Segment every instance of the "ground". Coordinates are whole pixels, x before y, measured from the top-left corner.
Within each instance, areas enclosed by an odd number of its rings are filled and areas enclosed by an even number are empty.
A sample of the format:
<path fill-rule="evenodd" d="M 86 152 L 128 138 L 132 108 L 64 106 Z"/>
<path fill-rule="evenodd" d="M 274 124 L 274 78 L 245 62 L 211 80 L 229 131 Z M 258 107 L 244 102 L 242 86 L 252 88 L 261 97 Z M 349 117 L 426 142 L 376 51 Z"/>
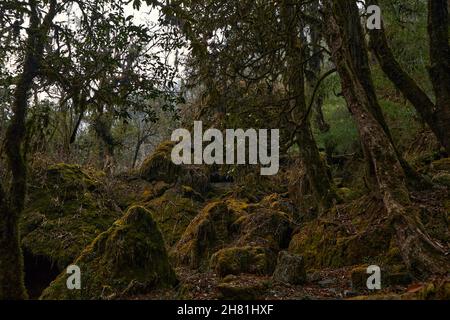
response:
<path fill-rule="evenodd" d="M 449 299 L 450 276 L 436 274 L 417 276 L 404 264 L 390 219 L 377 195 L 353 191 L 356 186 L 341 181 L 339 186 L 342 199 L 326 212 L 317 217 L 313 211 L 299 209 L 283 175 L 276 181 L 255 177 L 248 172 L 233 181 L 219 173 L 211 180 L 211 168 L 194 167 L 174 168 L 169 162 L 170 144 L 165 143 L 147 159 L 139 170 L 109 178 L 100 172 L 74 165 L 58 164 L 37 171 L 32 178 L 38 187 L 30 188 L 30 198 L 21 223 L 23 236 L 22 244 L 26 255 L 27 284 L 33 298 L 52 299 L 350 299 Z M 420 222 L 428 234 L 447 251 L 450 238 L 450 192 L 443 176 L 450 173 L 450 161 L 447 157 L 421 163 L 420 172 L 434 181 L 433 188 L 411 192 L 412 201 L 420 211 Z M 65 267 L 70 264 L 80 265 L 86 287 L 81 293 L 67 292 Z M 366 289 L 367 265 L 379 265 L 382 272 L 382 290 L 370 292 Z M 284 284 L 272 276 L 277 267 L 287 273 Z M 281 267 L 282 261 L 296 261 L 296 268 Z M 284 174 L 291 177 L 290 171 L 285 169 Z"/>

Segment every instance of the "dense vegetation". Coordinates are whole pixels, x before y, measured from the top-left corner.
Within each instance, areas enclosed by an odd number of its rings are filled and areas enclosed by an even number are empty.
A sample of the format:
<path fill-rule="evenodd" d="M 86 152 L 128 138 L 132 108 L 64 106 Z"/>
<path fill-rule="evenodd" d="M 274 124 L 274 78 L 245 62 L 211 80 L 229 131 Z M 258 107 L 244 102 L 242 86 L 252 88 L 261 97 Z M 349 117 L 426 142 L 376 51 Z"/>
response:
<path fill-rule="evenodd" d="M 2 0 L 0 10 L 0 299 L 144 299 L 177 298 L 274 299 L 340 298 L 449 299 L 450 181 L 450 33 L 449 0 L 308 0 L 178 0 L 24 1 Z M 171 159 L 173 131 L 178 128 L 193 130 L 194 121 L 202 121 L 204 128 L 280 129 L 280 170 L 275 176 L 261 176 L 258 164 L 175 165 Z M 383 290 L 369 293 L 365 285 L 367 265 L 381 266 Z M 83 286 L 80 291 L 66 289 L 67 265 L 80 266 Z M 379 29 L 368 28 L 368 5 L 381 7 L 382 24 Z"/>

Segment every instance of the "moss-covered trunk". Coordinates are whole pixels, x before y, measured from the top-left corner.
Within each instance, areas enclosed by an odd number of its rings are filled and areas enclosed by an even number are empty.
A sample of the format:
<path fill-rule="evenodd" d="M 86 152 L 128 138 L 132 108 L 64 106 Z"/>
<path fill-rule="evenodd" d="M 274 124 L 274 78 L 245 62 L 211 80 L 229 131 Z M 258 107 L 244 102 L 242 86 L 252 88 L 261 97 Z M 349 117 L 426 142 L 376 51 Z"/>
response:
<path fill-rule="evenodd" d="M 366 152 L 366 159 L 373 169 L 374 179 L 377 183 L 377 188 L 388 214 L 392 217 L 392 225 L 397 236 L 397 244 L 401 250 L 404 261 L 414 275 L 423 276 L 429 273 L 442 273 L 448 271 L 449 261 L 443 254 L 443 249 L 429 238 L 418 219 L 418 211 L 413 206 L 410 200 L 404 172 L 396 152 L 389 137 L 376 117 L 371 110 L 371 99 L 375 98 L 367 89 L 355 64 L 355 56 L 364 53 L 350 49 L 349 37 L 348 33 L 352 31 L 348 27 L 347 20 L 350 15 L 359 13 L 356 3 L 351 0 L 335 0 L 328 4 L 326 9 L 327 35 L 327 41 L 332 53 L 332 57 L 341 79 L 341 84 L 344 96 L 357 125 L 360 138 Z"/>
<path fill-rule="evenodd" d="M 391 81 L 402 93 L 415 108 L 422 118 L 428 125 L 442 146 L 450 153 L 450 55 L 448 29 L 448 0 L 437 0 L 435 1 L 428 1 L 429 13 L 428 31 L 430 40 L 430 57 L 431 63 L 430 76 L 436 98 L 436 103 L 434 103 L 413 78 L 404 70 L 396 59 L 388 43 L 383 26 L 380 30 L 375 29 L 369 31 L 370 39 L 370 48 L 374 53 L 383 71 Z M 370 4 L 378 5 L 378 0 L 370 0 Z"/>
<path fill-rule="evenodd" d="M 308 109 L 306 105 L 305 88 L 305 76 L 304 72 L 305 64 L 305 45 L 301 35 L 302 30 L 296 15 L 296 7 L 294 3 L 287 1 L 282 1 L 281 14 L 283 20 L 284 30 L 286 37 L 286 69 L 285 80 L 292 105 L 292 119 L 295 126 L 295 134 L 299 147 L 301 159 L 306 169 L 309 184 L 312 190 L 314 196 L 317 201 L 319 212 L 330 207 L 335 196 L 331 180 L 327 173 L 325 162 L 321 159 L 317 145 L 312 134 Z"/>
<path fill-rule="evenodd" d="M 15 88 L 11 121 L 6 133 L 5 142 L 5 150 L 12 179 L 8 197 L 2 187 L 0 198 L 0 299 L 26 299 L 27 295 L 24 283 L 23 259 L 20 244 L 20 238 L 18 226 L 19 219 L 24 207 L 26 193 L 27 179 L 26 152 L 24 145 L 26 133 L 26 121 L 28 105 L 28 95 L 31 89 L 34 78 L 38 75 L 39 67 L 43 54 L 51 22 L 56 14 L 56 0 L 51 0 L 49 10 L 41 22 L 37 1 L 29 1 L 30 7 L 30 25 L 27 31 L 28 36 L 22 72 L 18 78 Z"/>

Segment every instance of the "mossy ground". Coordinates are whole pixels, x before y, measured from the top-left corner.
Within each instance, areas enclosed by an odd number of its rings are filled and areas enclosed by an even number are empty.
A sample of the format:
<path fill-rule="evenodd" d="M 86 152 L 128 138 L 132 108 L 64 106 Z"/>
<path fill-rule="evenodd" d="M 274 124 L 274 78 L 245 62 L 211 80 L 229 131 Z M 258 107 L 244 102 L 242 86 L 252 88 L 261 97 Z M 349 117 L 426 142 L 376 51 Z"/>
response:
<path fill-rule="evenodd" d="M 276 180 L 254 177 L 242 177 L 234 182 L 208 183 L 208 170 L 200 168 L 173 168 L 163 163 L 172 146 L 163 144 L 137 174 L 132 173 L 108 179 L 100 172 L 72 165 L 61 164 L 49 167 L 30 190 L 30 198 L 21 224 L 24 248 L 33 255 L 47 257 L 62 269 L 74 261 L 81 266 L 87 286 L 79 292 L 67 290 L 65 284 L 66 274 L 62 272 L 41 297 L 69 299 L 156 297 L 160 294 L 175 298 L 195 298 L 202 297 L 227 298 L 249 293 L 253 297 L 252 288 L 257 288 L 257 296 L 267 298 L 344 298 L 353 296 L 344 292 L 352 290 L 351 279 L 355 267 L 376 264 L 389 271 L 389 276 L 400 281 L 409 277 L 396 242 L 392 221 L 380 200 L 359 190 L 344 178 L 339 178 L 338 192 L 342 201 L 318 217 L 307 210 L 310 203 L 299 206 L 286 185 L 292 172 L 286 169 Z M 429 234 L 442 244 L 450 241 L 449 222 L 450 195 L 447 186 L 439 182 L 434 190 L 411 192 L 413 202 L 420 210 L 420 220 Z M 276 266 L 278 253 L 287 249 L 303 258 L 309 280 L 302 286 L 281 285 L 271 277 Z M 448 287 L 436 284 L 428 291 L 429 282 L 425 282 L 422 289 L 412 294 L 405 283 L 400 291 L 392 285 L 378 295 L 388 298 L 443 298 Z M 420 172 L 432 176 L 448 174 L 446 159 L 435 159 L 422 164 Z M 322 278 L 342 272 L 343 281 L 339 281 L 329 289 L 313 276 L 318 273 Z M 177 290 L 171 287 L 177 282 L 171 265 L 175 267 L 181 283 Z M 198 289 L 191 283 L 195 277 L 200 284 Z M 367 292 L 360 290 L 357 294 L 367 298 Z M 373 293 L 368 298 L 377 298 Z"/>

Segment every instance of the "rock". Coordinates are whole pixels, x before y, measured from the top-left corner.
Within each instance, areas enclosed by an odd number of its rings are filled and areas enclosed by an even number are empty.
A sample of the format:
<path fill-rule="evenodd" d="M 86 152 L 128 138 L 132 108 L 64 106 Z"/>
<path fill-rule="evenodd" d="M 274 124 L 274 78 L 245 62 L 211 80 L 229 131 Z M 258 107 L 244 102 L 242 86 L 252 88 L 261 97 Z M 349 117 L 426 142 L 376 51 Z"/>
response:
<path fill-rule="evenodd" d="M 73 264 L 78 266 L 81 271 L 82 286 L 81 290 L 69 290 L 66 285 L 67 275 L 65 271 L 58 276 L 42 294 L 41 299 L 87 299 L 122 298 L 129 294 L 145 293 L 152 289 L 172 286 L 176 284 L 177 280 L 174 272 L 170 265 L 162 236 L 150 212 L 142 207 L 136 206 L 129 209 L 123 218 L 119 219 L 106 231 L 102 233 L 87 247 L 83 251 Z"/>
<path fill-rule="evenodd" d="M 408 285 L 412 283 L 413 279 L 409 273 L 405 272 L 398 272 L 394 273 L 389 273 L 387 276 L 387 284 L 395 286 L 395 285 L 404 286 Z"/>
<path fill-rule="evenodd" d="M 293 230 L 293 223 L 291 217 L 287 213 L 257 205 L 249 208 L 249 214 L 242 217 L 236 225 L 240 232 L 238 243 L 244 245 L 251 243 L 254 245 L 269 247 L 277 251 L 281 249 L 286 249 L 289 245 Z"/>
<path fill-rule="evenodd" d="M 75 165 L 61 163 L 42 170 L 42 177 L 36 177 L 37 173 L 33 173 L 28 194 L 29 198 L 26 204 L 20 223 L 22 247 L 27 254 L 44 258 L 61 270 L 76 258 L 86 246 L 90 243 L 102 232 L 108 229 L 114 221 L 118 219 L 123 213 L 115 204 L 113 197 L 107 190 L 102 182 L 104 172 L 87 169 Z"/>
<path fill-rule="evenodd" d="M 141 177 L 149 181 L 163 181 L 169 183 L 177 182 L 176 181 L 182 169 L 182 167 L 174 164 L 171 159 L 171 153 L 173 146 L 174 148 L 175 143 L 170 141 L 165 141 L 158 146 L 153 153 L 144 160 L 140 168 L 140 172 L 139 173 Z"/>
<path fill-rule="evenodd" d="M 345 290 L 344 292 L 344 296 L 345 298 L 356 297 L 358 294 L 356 292 L 348 290 Z"/>
<path fill-rule="evenodd" d="M 371 275 L 367 274 L 367 266 L 359 266 L 351 270 L 351 284 L 352 290 L 358 292 L 367 290 L 367 278 Z"/>
<path fill-rule="evenodd" d="M 206 192 L 209 187 L 209 175 L 208 168 L 205 166 L 176 165 L 172 162 L 171 153 L 175 143 L 171 141 L 165 141 L 160 144 L 153 153 L 144 160 L 139 170 L 139 175 L 144 179 L 148 181 L 163 181 L 167 183 L 178 183 L 181 185 L 186 185 L 192 187 L 196 190 L 202 192 Z"/>
<path fill-rule="evenodd" d="M 338 268 L 346 266 L 359 265 L 369 256 L 374 257 L 385 256 L 395 244 L 391 245 L 394 235 L 392 226 L 388 221 L 373 226 L 369 225 L 375 215 L 381 217 L 387 214 L 382 201 L 365 196 L 329 210 L 318 219 L 304 223 L 295 232 L 290 242 L 288 252 L 299 254 L 304 258 L 306 269 Z M 348 221 L 352 221 L 350 229 Z"/>
<path fill-rule="evenodd" d="M 351 189 L 344 187 L 340 187 L 342 188 L 338 188 L 336 192 L 338 196 L 342 199 L 346 201 L 351 200 L 352 200 L 355 198 L 355 194 Z"/>
<path fill-rule="evenodd" d="M 239 279 L 225 283 L 220 283 L 217 287 L 220 293 L 221 299 L 230 300 L 258 300 L 262 298 L 268 287 L 266 283 L 250 283 L 242 282 Z"/>
<path fill-rule="evenodd" d="M 236 232 L 232 226 L 235 221 L 240 217 L 245 214 L 245 212 L 233 207 L 226 201 L 214 201 L 207 204 L 193 220 L 189 224 L 179 240 L 171 251 L 171 255 L 176 263 L 190 266 L 192 268 L 198 268 L 209 264 L 209 260 L 212 254 L 224 243 L 230 243 Z M 246 204 L 242 202 L 242 208 L 246 208 Z"/>
<path fill-rule="evenodd" d="M 303 259 L 301 256 L 288 253 L 287 251 L 281 251 L 278 256 L 277 266 L 273 274 L 273 278 L 278 281 L 295 285 L 302 284 L 306 281 L 306 273 Z"/>
<path fill-rule="evenodd" d="M 434 161 L 431 163 L 431 167 L 435 170 L 442 171 L 449 171 L 450 173 L 450 158 L 445 158 L 438 160 Z"/>
<path fill-rule="evenodd" d="M 318 284 L 322 287 L 328 287 L 334 284 L 335 284 L 336 280 L 332 279 L 323 279 L 325 280 L 318 281 Z"/>
<path fill-rule="evenodd" d="M 449 187 L 450 187 L 450 173 L 444 172 L 439 172 L 439 173 L 434 176 L 433 175 L 432 182 Z"/>
<path fill-rule="evenodd" d="M 245 273 L 264 275 L 272 274 L 275 268 L 275 264 L 276 256 L 274 252 L 267 248 L 261 247 L 256 247 L 247 246 L 243 247 L 234 247 L 222 249 L 218 251 L 213 255 L 212 255 L 210 264 L 212 269 L 220 276 L 223 277 L 227 275 L 235 275 Z"/>
<path fill-rule="evenodd" d="M 177 243 L 180 239 L 187 227 L 196 216 L 201 208 L 201 203 L 190 197 L 184 192 L 185 188 L 190 188 L 194 194 L 193 188 L 186 187 L 173 187 L 167 190 L 161 195 L 143 204 L 143 206 L 153 212 L 153 217 L 157 223 L 163 235 L 165 242 L 168 247 L 171 247 Z"/>

